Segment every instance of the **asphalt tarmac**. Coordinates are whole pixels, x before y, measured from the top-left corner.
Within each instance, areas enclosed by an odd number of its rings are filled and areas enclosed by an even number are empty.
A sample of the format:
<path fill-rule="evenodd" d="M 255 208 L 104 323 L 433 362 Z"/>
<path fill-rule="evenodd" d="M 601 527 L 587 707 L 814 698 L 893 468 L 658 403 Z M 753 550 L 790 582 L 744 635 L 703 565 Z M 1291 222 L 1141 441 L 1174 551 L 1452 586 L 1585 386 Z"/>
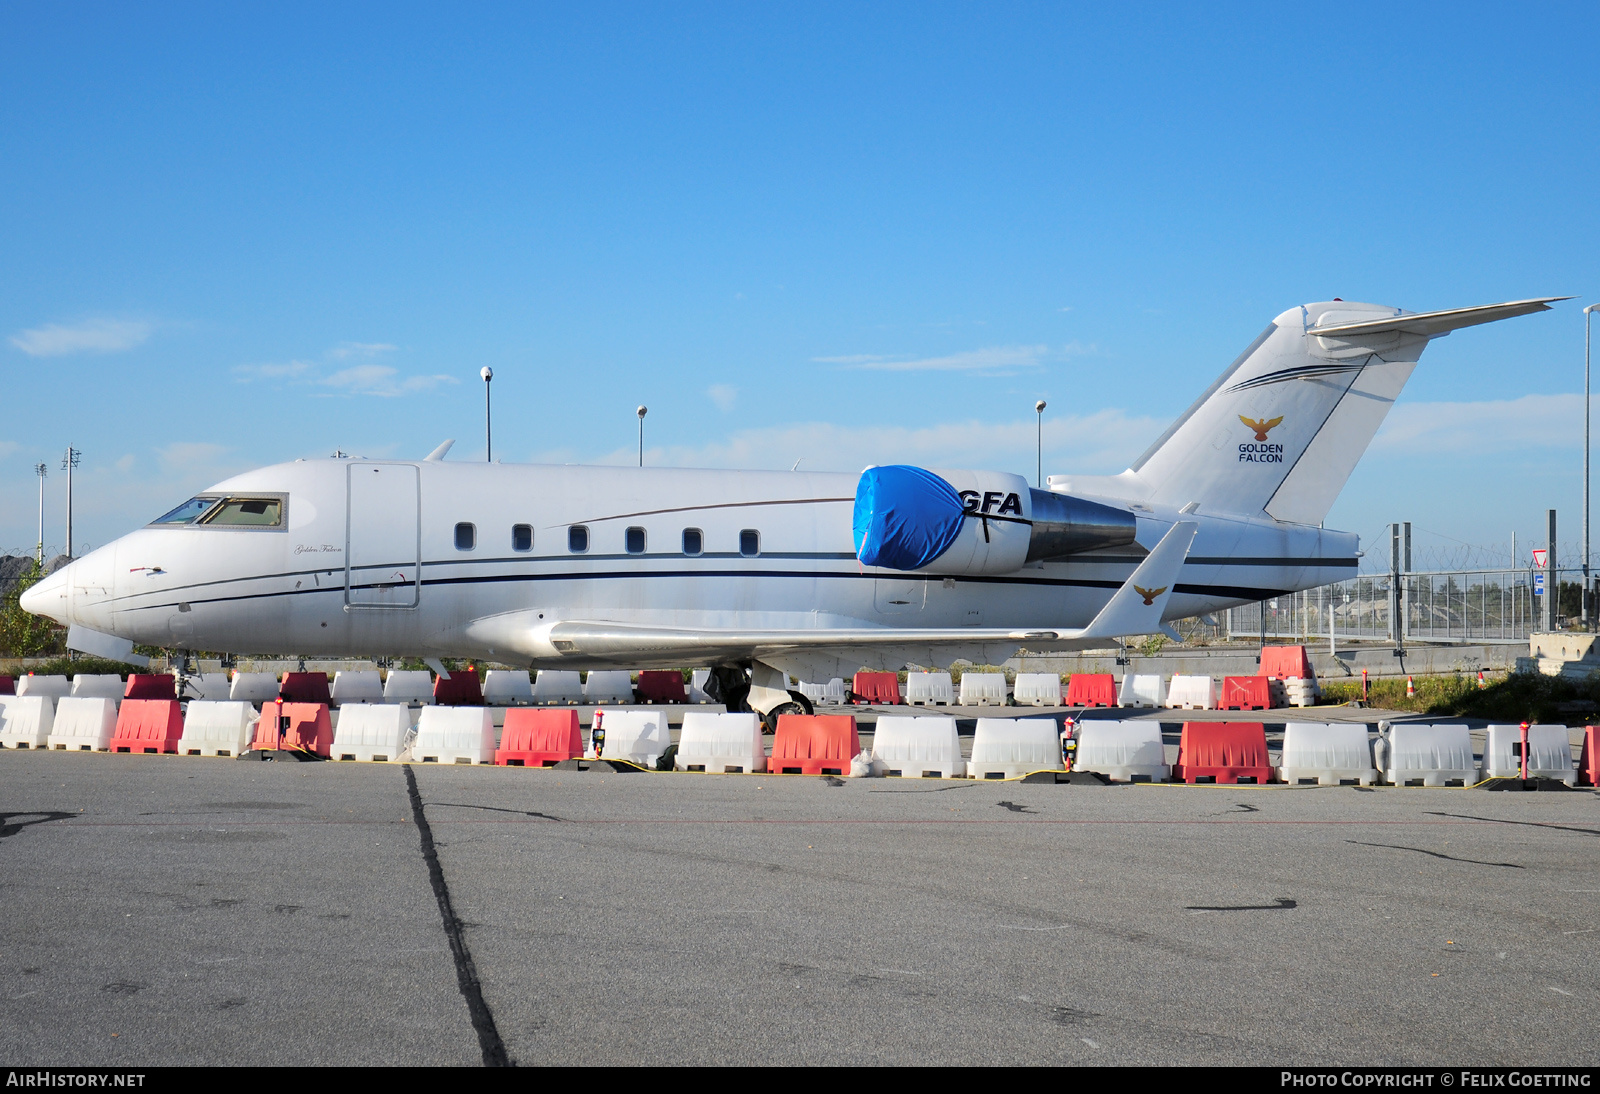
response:
<path fill-rule="evenodd" d="M 1592 792 L 1512 793 L 1443 789 L 1039 785 L 275 762 L 6 750 L 0 757 L 0 1046 L 6 1065 L 626 1063 L 1593 1065 L 1600 986 L 1600 805 Z"/>

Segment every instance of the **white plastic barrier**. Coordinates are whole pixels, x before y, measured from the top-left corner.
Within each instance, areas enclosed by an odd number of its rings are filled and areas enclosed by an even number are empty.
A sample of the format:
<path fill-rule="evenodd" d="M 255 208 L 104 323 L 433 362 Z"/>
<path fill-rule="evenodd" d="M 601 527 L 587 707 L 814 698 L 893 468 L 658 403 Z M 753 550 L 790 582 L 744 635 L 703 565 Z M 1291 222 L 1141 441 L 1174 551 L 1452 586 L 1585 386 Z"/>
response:
<path fill-rule="evenodd" d="M 1319 785 L 1336 786 L 1346 781 L 1355 781 L 1364 786 L 1370 785 L 1378 777 L 1365 724 L 1341 723 L 1288 723 L 1285 727 L 1284 741 L 1278 777 L 1284 783 L 1295 785 L 1304 780 L 1315 780 Z"/>
<path fill-rule="evenodd" d="M 1432 725 L 1398 724 L 1391 728 L 1388 744 L 1386 779 L 1397 786 L 1419 780 L 1426 786 L 1443 786 L 1456 779 L 1468 785 L 1478 782 L 1478 766 L 1473 753 L 1467 725 Z"/>
<path fill-rule="evenodd" d="M 960 689 L 960 706 L 1006 705 L 1006 688 L 1004 674 L 974 673 L 963 673 Z"/>
<path fill-rule="evenodd" d="M 449 764 L 492 763 L 495 746 L 495 730 L 492 713 L 487 707 L 451 707 L 431 706 L 422 711 L 412 752 L 416 761 Z"/>
<path fill-rule="evenodd" d="M 104 698 L 68 698 L 58 700 L 53 726 L 47 740 L 47 747 L 54 750 L 83 751 L 106 751 L 115 729 L 118 713 L 117 701 Z"/>
<path fill-rule="evenodd" d="M 338 670 L 335 674 L 331 687 L 330 698 L 333 705 L 381 702 L 383 697 L 383 685 L 377 670 Z"/>
<path fill-rule="evenodd" d="M 483 693 L 485 702 L 491 705 L 502 706 L 533 703 L 534 695 L 527 670 L 488 670 L 483 683 Z"/>
<path fill-rule="evenodd" d="M 582 682 L 578 671 L 562 670 L 539 670 L 532 691 L 534 701 L 543 704 L 576 704 L 581 702 L 584 695 Z"/>
<path fill-rule="evenodd" d="M 67 697 L 71 694 L 70 683 L 65 675 L 49 675 L 39 676 L 28 674 L 16 678 L 15 691 L 18 696 L 41 696 L 55 699 Z"/>
<path fill-rule="evenodd" d="M 921 705 L 928 706 L 941 705 L 948 706 L 955 701 L 955 691 L 950 672 L 909 672 L 907 678 L 905 701 L 909 705 Z"/>
<path fill-rule="evenodd" d="M 814 704 L 822 702 L 824 685 L 801 681 L 798 686 L 798 691 Z"/>
<path fill-rule="evenodd" d="M 822 701 L 829 704 L 840 705 L 846 704 L 848 700 L 848 687 L 842 678 L 836 677 L 831 679 L 823 687 Z"/>
<path fill-rule="evenodd" d="M 279 693 L 279 682 L 276 675 L 270 673 L 244 672 L 234 671 L 229 694 L 229 700 L 247 702 L 257 705 L 275 700 Z"/>
<path fill-rule="evenodd" d="M 406 704 L 350 704 L 341 709 L 330 753 L 332 759 L 365 762 L 396 761 L 399 757 L 411 728 L 410 709 Z"/>
<path fill-rule="evenodd" d="M 1073 764 L 1074 770 L 1101 773 L 1116 781 L 1164 781 L 1171 776 L 1159 723 L 1154 721 L 1082 720 L 1077 725 L 1077 747 Z"/>
<path fill-rule="evenodd" d="M 1568 728 L 1563 725 L 1539 725 L 1530 725 L 1528 733 L 1528 777 L 1560 780 L 1574 786 L 1576 781 Z M 1513 746 L 1521 743 L 1521 725 L 1492 725 L 1488 726 L 1484 762 L 1484 778 L 1509 777 L 1521 777 L 1521 763 Z"/>
<path fill-rule="evenodd" d="M 752 713 L 729 713 L 685 712 L 674 766 L 679 770 L 697 770 L 709 772 L 765 772 L 766 759 L 759 716 Z M 611 714 L 602 721 L 607 731 L 607 745 L 609 750 L 612 722 L 621 715 Z"/>
<path fill-rule="evenodd" d="M 882 764 L 888 774 L 909 778 L 955 778 L 965 774 L 966 768 L 962 757 L 955 718 L 946 716 L 887 716 L 879 718 L 874 728 L 873 757 Z"/>
<path fill-rule="evenodd" d="M 1060 706 L 1062 701 L 1061 679 L 1058 673 L 1018 673 L 1015 679 L 1013 698 L 1016 705 L 1050 706 Z"/>
<path fill-rule="evenodd" d="M 629 704 L 634 701 L 634 692 L 630 672 L 623 670 L 590 670 L 584 685 L 583 698 L 590 704 L 620 703 Z"/>
<path fill-rule="evenodd" d="M 178 755 L 225 756 L 235 757 L 248 748 L 258 716 L 254 707 L 249 702 L 196 700 L 189 703 L 185 712 L 183 732 L 177 747 Z"/>
<path fill-rule="evenodd" d="M 19 749 L 36 749 L 44 747 L 53 727 L 55 700 L 45 695 L 0 696 L 0 747 Z M 113 706 L 113 724 L 115 715 Z"/>
<path fill-rule="evenodd" d="M 697 669 L 693 671 L 687 694 L 688 702 L 698 704 L 707 704 L 712 703 L 709 695 L 705 690 L 705 685 L 710 678 L 710 669 Z"/>
<path fill-rule="evenodd" d="M 1188 709 L 1207 710 L 1214 709 L 1216 700 L 1215 680 L 1212 676 L 1184 675 L 1173 675 L 1165 702 L 1166 707 L 1174 709 Z"/>
<path fill-rule="evenodd" d="M 1315 705 L 1321 694 L 1320 688 L 1315 678 L 1289 677 L 1283 681 L 1283 699 L 1284 705 L 1303 708 Z"/>
<path fill-rule="evenodd" d="M 402 703 L 418 703 L 429 705 L 434 703 L 432 673 L 427 670 L 391 670 L 387 674 L 382 697 L 384 702 L 389 704 Z"/>
<path fill-rule="evenodd" d="M 1165 691 L 1163 679 L 1160 675 L 1141 675 L 1127 674 L 1123 678 L 1119 695 L 1119 706 L 1124 708 L 1137 707 L 1146 707 L 1157 708 L 1163 706 L 1165 698 Z"/>
<path fill-rule="evenodd" d="M 655 711 L 622 711 L 606 713 L 602 721 L 605 737 L 601 759 L 623 760 L 653 769 L 670 742 L 665 712 Z"/>
<path fill-rule="evenodd" d="M 227 673 L 195 673 L 188 677 L 183 698 L 193 700 L 216 701 L 231 701 L 231 686 Z"/>
<path fill-rule="evenodd" d="M 979 718 L 977 722 L 972 749 L 972 758 L 968 766 L 970 775 L 978 779 L 1011 779 L 1036 770 L 1063 770 L 1059 727 L 1054 719 L 1036 718 L 1013 719 Z"/>
<path fill-rule="evenodd" d="M 120 702 L 126 687 L 124 679 L 119 674 L 80 674 L 73 678 L 69 697 L 94 698 L 109 698 Z"/>

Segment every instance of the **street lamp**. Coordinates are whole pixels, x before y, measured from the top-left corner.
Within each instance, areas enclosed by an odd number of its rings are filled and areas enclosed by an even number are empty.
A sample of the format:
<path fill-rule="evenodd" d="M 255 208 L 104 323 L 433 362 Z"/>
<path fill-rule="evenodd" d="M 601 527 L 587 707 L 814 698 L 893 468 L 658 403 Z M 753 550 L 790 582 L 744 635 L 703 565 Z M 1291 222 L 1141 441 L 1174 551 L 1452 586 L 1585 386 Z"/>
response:
<path fill-rule="evenodd" d="M 48 466 L 43 463 L 35 463 L 34 469 L 39 481 L 38 522 L 38 544 L 37 549 L 38 561 L 42 568 L 43 559 L 43 512 L 44 480 L 48 471 Z"/>
<path fill-rule="evenodd" d="M 492 424 L 490 390 L 490 383 L 493 377 L 492 367 L 484 366 L 480 371 L 480 375 L 485 384 L 486 432 L 486 462 L 492 462 Z"/>
<path fill-rule="evenodd" d="M 69 445 L 62 461 L 62 469 L 67 470 L 67 513 L 66 536 L 66 554 L 69 559 L 73 557 L 73 527 L 72 523 L 73 513 L 73 469 L 79 465 L 81 452 Z"/>
<path fill-rule="evenodd" d="M 1037 446 L 1036 487 L 1042 488 L 1042 415 L 1047 405 L 1046 401 L 1042 399 L 1036 402 L 1035 408 L 1037 416 Z"/>
<path fill-rule="evenodd" d="M 1585 383 L 1583 505 L 1583 581 L 1582 610 L 1584 629 L 1588 630 L 1592 624 L 1589 609 L 1590 585 L 1590 366 L 1591 324 L 1592 315 L 1600 305 L 1595 303 L 1585 308 Z"/>
<path fill-rule="evenodd" d="M 643 453 L 644 449 L 643 436 L 643 432 L 644 420 L 648 411 L 646 406 L 640 405 L 637 409 L 637 414 L 639 421 L 639 434 L 638 465 L 641 469 L 643 465 Z"/>

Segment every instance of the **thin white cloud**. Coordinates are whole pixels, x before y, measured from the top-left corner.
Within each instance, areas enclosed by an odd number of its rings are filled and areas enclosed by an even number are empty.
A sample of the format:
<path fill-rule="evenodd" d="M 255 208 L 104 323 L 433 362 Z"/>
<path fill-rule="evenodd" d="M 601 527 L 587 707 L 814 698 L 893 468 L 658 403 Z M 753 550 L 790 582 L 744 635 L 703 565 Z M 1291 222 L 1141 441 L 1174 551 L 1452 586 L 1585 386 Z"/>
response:
<path fill-rule="evenodd" d="M 735 405 L 738 393 L 738 388 L 724 384 L 715 384 L 706 389 L 706 396 L 724 413 L 731 411 Z"/>
<path fill-rule="evenodd" d="M 882 371 L 935 371 L 998 374 L 1020 369 L 1039 368 L 1050 359 L 1097 355 L 1099 346 L 1073 341 L 1057 348 L 1046 345 L 1021 345 L 989 347 L 934 357 L 908 358 L 886 355 L 861 354 L 818 357 L 812 359 L 815 363 L 832 364 L 854 369 Z"/>
<path fill-rule="evenodd" d="M 858 369 L 889 371 L 937 371 L 992 372 L 996 370 L 1038 367 L 1050 351 L 1047 345 L 990 347 L 942 356 L 907 359 L 867 355 L 813 359 L 820 363 L 832 363 Z"/>
<path fill-rule="evenodd" d="M 369 362 L 330 370 L 325 363 L 298 359 L 285 362 L 234 366 L 232 371 L 241 383 L 256 381 L 284 381 L 329 389 L 325 395 L 367 395 L 383 397 L 396 397 L 430 390 L 442 384 L 459 383 L 457 378 L 443 374 L 403 376 L 392 366 L 374 363 L 370 360 L 397 350 L 396 346 L 385 343 L 359 343 L 346 341 L 323 353 L 323 361 L 342 362 L 365 357 Z"/>
<path fill-rule="evenodd" d="M 342 360 L 360 357 L 371 358 L 395 351 L 398 347 L 392 344 L 380 343 L 365 343 L 345 341 L 327 352 L 326 356 L 331 359 Z"/>
<path fill-rule="evenodd" d="M 175 442 L 157 450 L 157 455 L 163 469 L 170 473 L 199 472 L 216 468 L 225 454 L 230 450 L 226 446 L 203 442 Z M 125 472 L 124 461 L 131 467 L 131 457 L 124 457 L 114 465 Z"/>
<path fill-rule="evenodd" d="M 701 445 L 662 446 L 646 450 L 646 465 L 787 470 L 799 459 L 804 471 L 856 472 L 871 464 L 908 463 L 931 467 L 1007 470 L 1033 478 L 1037 422 L 1031 418 L 1008 422 L 950 422 L 914 428 L 874 425 L 848 427 L 825 423 L 800 423 L 741 430 L 726 439 Z M 1089 415 L 1049 417 L 1044 424 L 1045 465 L 1048 473 L 1118 473 L 1140 454 L 1167 423 L 1146 417 L 1131 417 L 1118 409 Z M 588 462 L 623 465 L 636 461 L 636 449 L 620 449 Z M 568 449 L 541 453 L 534 457 L 538 462 L 569 463 L 576 456 Z"/>
<path fill-rule="evenodd" d="M 399 377 L 396 369 L 386 365 L 365 364 L 343 369 L 316 381 L 319 385 L 335 389 L 345 394 L 393 397 L 428 390 L 444 383 L 457 383 L 458 379 L 445 375 L 419 375 Z"/>
<path fill-rule="evenodd" d="M 1513 400 L 1419 403 L 1400 402 L 1392 410 L 1372 445 L 1373 450 L 1407 454 L 1506 453 L 1531 449 L 1582 448 L 1582 394 L 1528 395 Z"/>
<path fill-rule="evenodd" d="M 51 324 L 23 331 L 9 338 L 11 344 L 25 353 L 37 357 L 54 357 L 86 352 L 105 353 L 131 349 L 146 341 L 155 328 L 152 323 L 139 320 L 93 319 L 74 325 Z"/>
<path fill-rule="evenodd" d="M 0 441 L 0 457 L 8 456 L 17 451 L 20 446 L 18 442 L 12 441 Z"/>

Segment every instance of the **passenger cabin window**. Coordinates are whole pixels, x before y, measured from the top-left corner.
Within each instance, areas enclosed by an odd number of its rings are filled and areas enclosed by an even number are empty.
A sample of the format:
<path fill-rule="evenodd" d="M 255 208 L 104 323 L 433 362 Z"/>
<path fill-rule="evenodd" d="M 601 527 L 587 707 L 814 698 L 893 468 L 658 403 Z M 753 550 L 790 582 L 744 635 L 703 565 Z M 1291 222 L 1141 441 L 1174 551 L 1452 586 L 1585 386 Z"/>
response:
<path fill-rule="evenodd" d="M 475 549 L 476 541 L 476 532 L 474 524 L 467 522 L 456 523 L 454 536 L 456 549 L 460 551 L 471 551 Z"/>
<path fill-rule="evenodd" d="M 260 527 L 276 527 L 282 524 L 282 500 L 275 498 L 228 498 L 201 519 L 200 523 L 209 526 Z"/>
<path fill-rule="evenodd" d="M 644 554 L 646 549 L 646 531 L 641 527 L 628 527 L 625 532 L 625 551 L 630 554 Z"/>
<path fill-rule="evenodd" d="M 740 532 L 740 554 L 745 557 L 754 557 L 760 554 L 760 533 L 756 530 L 745 529 Z"/>
<path fill-rule="evenodd" d="M 210 510 L 220 499 L 215 496 L 193 498 L 153 521 L 152 524 L 184 525 L 193 523 Z"/>
<path fill-rule="evenodd" d="M 573 553 L 585 553 L 589 548 L 589 529 L 582 525 L 574 525 L 569 527 L 568 537 L 569 543 L 569 551 Z"/>
<path fill-rule="evenodd" d="M 513 550 L 520 552 L 530 551 L 533 546 L 533 529 L 531 525 L 523 524 L 515 524 L 512 530 L 512 544 Z"/>
<path fill-rule="evenodd" d="M 701 530 L 696 528 L 683 529 L 682 538 L 683 554 L 691 556 L 699 556 L 703 551 L 703 534 Z"/>

